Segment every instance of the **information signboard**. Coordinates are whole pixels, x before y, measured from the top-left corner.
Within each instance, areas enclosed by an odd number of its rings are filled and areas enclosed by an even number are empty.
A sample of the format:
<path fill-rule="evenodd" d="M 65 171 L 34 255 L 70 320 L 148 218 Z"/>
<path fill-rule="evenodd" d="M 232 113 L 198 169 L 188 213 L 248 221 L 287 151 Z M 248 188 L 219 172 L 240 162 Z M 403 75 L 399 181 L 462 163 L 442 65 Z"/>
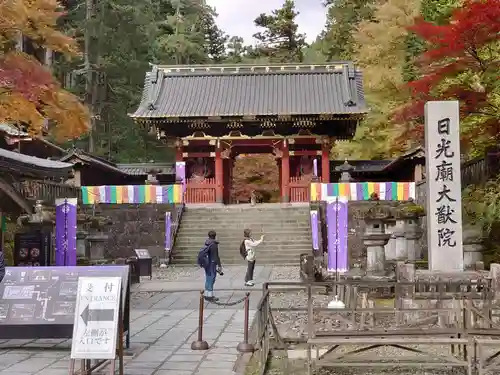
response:
<path fill-rule="evenodd" d="M 116 356 L 116 348 L 118 333 L 121 284 L 121 277 L 80 277 L 78 283 L 78 287 L 74 320 L 71 353 L 71 359 L 114 359 Z"/>
<path fill-rule="evenodd" d="M 140 259 L 151 259 L 151 256 L 148 250 L 146 249 L 135 249 L 136 256 Z"/>
<path fill-rule="evenodd" d="M 51 242 L 51 232 L 33 231 L 34 232 L 22 233 L 16 233 L 14 240 L 14 265 L 23 267 L 32 266 L 50 266 Z"/>
<path fill-rule="evenodd" d="M 121 278 L 124 330 L 129 331 L 129 266 L 114 265 L 113 266 L 67 267 L 7 267 L 5 276 L 0 286 L 0 339 L 70 338 L 72 334 L 78 287 L 78 278 L 83 277 L 100 277 L 104 278 L 117 277 Z"/>

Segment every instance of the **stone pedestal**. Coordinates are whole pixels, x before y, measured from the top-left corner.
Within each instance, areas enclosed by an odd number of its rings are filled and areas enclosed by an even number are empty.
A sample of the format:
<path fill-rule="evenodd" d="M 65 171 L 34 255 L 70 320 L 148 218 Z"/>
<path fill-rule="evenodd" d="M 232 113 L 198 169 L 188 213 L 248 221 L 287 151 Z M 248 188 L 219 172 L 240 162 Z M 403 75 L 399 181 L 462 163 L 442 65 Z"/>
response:
<path fill-rule="evenodd" d="M 481 262 L 483 259 L 483 254 L 482 233 L 481 228 L 469 226 L 465 226 L 463 232 L 463 239 L 464 265 L 465 269 L 470 269 L 474 268 L 477 262 Z"/>
<path fill-rule="evenodd" d="M 76 248 L 78 258 L 85 257 L 86 257 L 87 253 L 87 239 L 88 233 L 84 231 L 78 231 L 77 234 L 77 250 Z"/>
<path fill-rule="evenodd" d="M 109 236 L 101 233 L 96 234 L 88 235 L 87 240 L 88 247 L 87 250 L 87 258 L 92 261 L 101 260 L 105 260 L 106 249 L 108 242 Z"/>
<path fill-rule="evenodd" d="M 366 247 L 367 254 L 366 271 L 371 274 L 385 274 L 385 246 L 388 242 L 392 234 L 386 234 L 384 228 L 385 226 L 383 220 L 379 219 L 365 219 L 366 225 L 366 231 L 363 237 L 363 242 Z"/>
<path fill-rule="evenodd" d="M 390 234 L 391 236 L 388 242 L 385 246 L 385 256 L 386 260 L 390 261 L 392 260 L 396 260 L 396 245 L 395 241 L 396 237 L 394 233 L 395 221 L 387 221 L 385 224 L 385 233 Z"/>
<path fill-rule="evenodd" d="M 407 242 L 405 236 L 405 219 L 397 219 L 395 225 L 393 229 L 393 234 L 395 238 L 395 252 L 396 260 L 403 260 L 403 261 L 408 259 L 408 253 Z"/>
<path fill-rule="evenodd" d="M 407 218 L 405 225 L 405 234 L 407 253 L 407 260 L 419 260 L 423 259 L 423 254 L 422 249 L 419 245 L 419 240 L 423 233 L 420 227 L 420 220 L 417 218 Z"/>

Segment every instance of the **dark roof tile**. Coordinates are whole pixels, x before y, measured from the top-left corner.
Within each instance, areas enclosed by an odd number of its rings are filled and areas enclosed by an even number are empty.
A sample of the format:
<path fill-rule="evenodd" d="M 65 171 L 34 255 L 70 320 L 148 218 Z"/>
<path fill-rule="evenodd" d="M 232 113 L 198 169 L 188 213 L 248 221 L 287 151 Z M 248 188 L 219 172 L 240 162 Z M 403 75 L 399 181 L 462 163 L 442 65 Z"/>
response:
<path fill-rule="evenodd" d="M 133 163 L 129 164 L 117 164 L 117 167 L 129 175 L 136 176 L 143 176 L 148 175 L 151 170 L 159 171 L 158 175 L 159 174 L 164 175 L 170 175 L 175 174 L 175 168 L 174 164 L 162 163 Z"/>
<path fill-rule="evenodd" d="M 295 66 L 270 66 L 257 69 L 246 67 L 165 67 L 155 68 L 147 74 L 141 103 L 136 112 L 130 116 L 137 118 L 144 118 L 236 116 L 254 115 L 258 116 L 277 115 L 359 114 L 367 111 L 363 93 L 361 72 L 355 70 L 351 62 L 342 64 L 314 67 L 301 65 Z"/>

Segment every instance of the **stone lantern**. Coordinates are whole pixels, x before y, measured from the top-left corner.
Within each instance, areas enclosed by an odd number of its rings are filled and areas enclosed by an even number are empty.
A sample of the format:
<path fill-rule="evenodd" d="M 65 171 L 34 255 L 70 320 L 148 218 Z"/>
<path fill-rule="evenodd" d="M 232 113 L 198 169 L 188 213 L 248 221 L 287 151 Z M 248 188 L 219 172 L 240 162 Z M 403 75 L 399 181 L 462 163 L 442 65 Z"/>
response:
<path fill-rule="evenodd" d="M 366 247 L 367 258 L 366 261 L 366 268 L 367 274 L 372 274 L 376 275 L 381 274 L 385 274 L 385 246 L 388 242 L 392 234 L 385 233 L 385 221 L 390 217 L 390 212 L 387 207 L 377 203 L 369 209 L 365 216 L 365 221 L 366 227 L 364 235 L 362 236 L 363 242 Z"/>
<path fill-rule="evenodd" d="M 336 168 L 337 171 L 341 172 L 341 176 L 339 180 L 339 182 L 343 183 L 346 182 L 353 182 L 354 180 L 351 175 L 350 173 L 354 170 L 353 166 L 349 164 L 347 160 L 345 160 L 344 163 Z"/>
<path fill-rule="evenodd" d="M 403 247 L 403 241 L 405 241 L 405 250 L 400 254 L 405 256 L 398 260 L 409 260 L 411 261 L 423 259 L 422 250 L 418 243 L 418 241 L 423 234 L 420 223 L 420 218 L 426 214 L 423 207 L 416 204 L 412 201 L 404 204 L 399 207 L 395 215 L 397 220 L 403 222 L 403 240 L 402 242 L 400 246 Z"/>

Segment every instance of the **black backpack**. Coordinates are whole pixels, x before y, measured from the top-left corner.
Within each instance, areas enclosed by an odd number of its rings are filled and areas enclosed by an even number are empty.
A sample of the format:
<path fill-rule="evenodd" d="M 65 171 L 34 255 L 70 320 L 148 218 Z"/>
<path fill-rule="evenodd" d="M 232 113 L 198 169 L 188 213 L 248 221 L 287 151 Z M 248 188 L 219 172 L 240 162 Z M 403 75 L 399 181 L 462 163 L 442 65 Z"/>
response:
<path fill-rule="evenodd" d="M 245 260 L 247 256 L 247 250 L 245 245 L 245 241 L 244 239 L 240 245 L 240 254 Z"/>
<path fill-rule="evenodd" d="M 202 268 L 208 268 L 210 261 L 210 245 L 205 245 L 199 252 L 197 259 L 197 264 Z"/>

